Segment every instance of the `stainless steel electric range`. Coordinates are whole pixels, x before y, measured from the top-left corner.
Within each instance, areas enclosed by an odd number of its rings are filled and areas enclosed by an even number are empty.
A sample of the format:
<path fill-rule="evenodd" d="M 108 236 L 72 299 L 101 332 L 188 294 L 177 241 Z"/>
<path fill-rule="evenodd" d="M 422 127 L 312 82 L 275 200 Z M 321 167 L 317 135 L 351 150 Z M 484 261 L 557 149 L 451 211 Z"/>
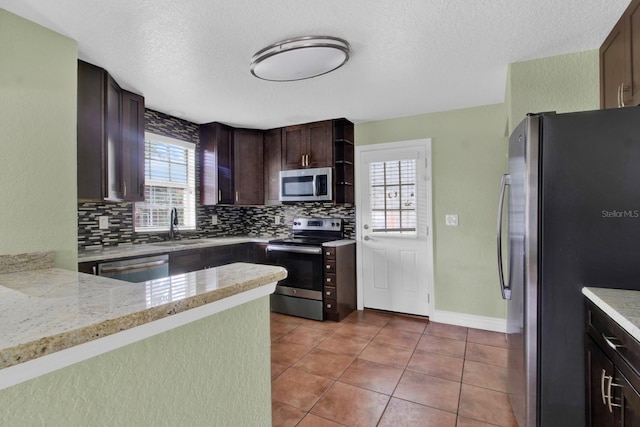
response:
<path fill-rule="evenodd" d="M 271 311 L 318 320 L 323 320 L 323 303 L 322 299 L 323 283 L 323 254 L 322 247 L 323 243 L 343 239 L 343 219 L 329 218 L 298 218 L 293 221 L 292 232 L 292 237 L 284 239 L 271 240 L 267 247 L 267 259 L 269 264 L 282 266 L 288 270 L 288 277 L 277 284 L 275 293 L 271 295 Z"/>

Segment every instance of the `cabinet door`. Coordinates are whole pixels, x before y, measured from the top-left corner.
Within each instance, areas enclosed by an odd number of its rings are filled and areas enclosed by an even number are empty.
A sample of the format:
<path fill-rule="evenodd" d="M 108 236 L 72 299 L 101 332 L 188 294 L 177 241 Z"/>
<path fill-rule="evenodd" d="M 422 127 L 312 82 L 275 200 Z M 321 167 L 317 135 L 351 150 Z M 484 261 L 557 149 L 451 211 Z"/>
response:
<path fill-rule="evenodd" d="M 616 399 L 616 403 L 621 405 L 620 408 L 613 408 L 615 413 L 617 414 L 617 421 L 615 425 L 618 425 L 624 427 L 636 427 L 640 426 L 640 396 L 630 383 L 618 369 L 616 369 L 615 383 L 618 385 L 615 395 L 619 395 L 621 399 Z"/>
<path fill-rule="evenodd" d="M 105 120 L 106 126 L 105 138 L 106 158 L 106 171 L 105 188 L 106 199 L 111 200 L 121 200 L 123 192 L 122 175 L 122 91 L 117 82 L 111 76 L 107 74 L 106 97 L 106 116 Z"/>
<path fill-rule="evenodd" d="M 307 154 L 307 145 L 306 129 L 305 125 L 286 126 L 282 131 L 282 170 L 299 169 L 303 167 L 303 155 Z"/>
<path fill-rule="evenodd" d="M 106 71 L 98 67 L 83 61 L 78 61 L 77 126 L 77 174 L 78 200 L 102 200 L 106 195 L 103 183 L 105 171 L 103 166 L 105 125 L 104 102 L 104 93 L 106 86 Z"/>
<path fill-rule="evenodd" d="M 232 204 L 234 200 L 232 167 L 233 163 L 232 128 L 218 123 L 208 123 L 200 126 L 199 160 L 200 164 L 200 194 L 202 205 L 214 205 L 219 203 Z"/>
<path fill-rule="evenodd" d="M 237 245 L 227 245 L 223 246 L 208 248 L 204 253 L 204 262 L 208 268 L 211 268 L 236 262 Z"/>
<path fill-rule="evenodd" d="M 308 163 L 307 167 L 329 167 L 333 166 L 333 149 L 332 126 L 332 121 L 323 121 L 325 122 L 310 123 L 307 127 L 308 142 L 307 147 Z"/>
<path fill-rule="evenodd" d="M 279 204 L 279 173 L 281 169 L 282 160 L 281 139 L 282 130 L 279 128 L 270 130 L 265 132 L 264 143 L 264 205 L 270 205 Z"/>
<path fill-rule="evenodd" d="M 172 275 L 182 274 L 203 269 L 206 268 L 206 261 L 204 257 L 204 251 L 197 249 L 195 250 L 189 250 L 173 252 L 169 253 L 169 274 Z"/>
<path fill-rule="evenodd" d="M 232 128 L 220 124 L 219 126 L 216 138 L 217 157 L 218 190 L 219 198 L 218 203 L 225 204 L 234 204 L 234 190 L 233 159 L 234 155 L 233 148 L 233 137 Z"/>
<path fill-rule="evenodd" d="M 620 89 L 623 84 L 629 84 L 629 69 L 625 38 L 625 20 L 621 19 L 616 25 L 600 48 L 600 75 L 601 97 L 601 108 L 618 108 L 620 103 Z"/>
<path fill-rule="evenodd" d="M 235 198 L 234 203 L 240 205 L 262 205 L 264 201 L 263 166 L 263 132 L 258 130 L 244 129 L 234 129 L 234 180 Z"/>
<path fill-rule="evenodd" d="M 144 97 L 127 91 L 122 91 L 122 146 L 123 200 L 128 201 L 143 201 L 145 180 L 144 161 L 145 148 L 144 135 Z"/>
<path fill-rule="evenodd" d="M 586 343 L 587 393 L 587 408 L 588 414 L 587 418 L 589 427 L 601 427 L 614 425 L 614 414 L 608 410 L 607 400 L 609 376 L 614 375 L 614 365 L 606 356 L 592 339 L 588 336 L 584 338 Z"/>

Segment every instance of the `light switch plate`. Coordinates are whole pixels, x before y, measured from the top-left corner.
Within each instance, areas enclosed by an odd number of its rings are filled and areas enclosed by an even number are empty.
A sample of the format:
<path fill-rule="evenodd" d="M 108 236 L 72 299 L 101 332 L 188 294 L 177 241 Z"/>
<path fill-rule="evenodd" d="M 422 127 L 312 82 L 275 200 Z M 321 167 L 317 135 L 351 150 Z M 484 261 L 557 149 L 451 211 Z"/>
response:
<path fill-rule="evenodd" d="M 104 230 L 109 228 L 109 217 L 107 216 L 100 216 L 99 218 L 98 216 L 99 224 L 99 229 Z"/>
<path fill-rule="evenodd" d="M 445 221 L 447 226 L 458 226 L 458 215 L 456 214 L 447 214 L 445 217 Z"/>
<path fill-rule="evenodd" d="M 274 218 L 274 224 L 276 225 L 280 225 L 281 223 L 281 217 L 279 215 L 275 215 Z"/>
<path fill-rule="evenodd" d="M 211 215 L 211 225 L 218 225 L 218 217 L 215 213 L 214 215 Z"/>

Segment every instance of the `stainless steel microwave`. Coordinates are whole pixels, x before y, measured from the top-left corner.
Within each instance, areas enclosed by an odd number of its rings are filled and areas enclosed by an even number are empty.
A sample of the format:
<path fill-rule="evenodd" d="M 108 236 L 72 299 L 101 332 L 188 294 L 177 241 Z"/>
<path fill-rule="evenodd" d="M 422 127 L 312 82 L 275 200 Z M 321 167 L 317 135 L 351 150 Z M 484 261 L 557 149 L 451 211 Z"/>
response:
<path fill-rule="evenodd" d="M 332 168 L 326 167 L 324 168 L 315 168 L 280 171 L 279 200 L 283 202 L 314 201 L 332 201 Z"/>

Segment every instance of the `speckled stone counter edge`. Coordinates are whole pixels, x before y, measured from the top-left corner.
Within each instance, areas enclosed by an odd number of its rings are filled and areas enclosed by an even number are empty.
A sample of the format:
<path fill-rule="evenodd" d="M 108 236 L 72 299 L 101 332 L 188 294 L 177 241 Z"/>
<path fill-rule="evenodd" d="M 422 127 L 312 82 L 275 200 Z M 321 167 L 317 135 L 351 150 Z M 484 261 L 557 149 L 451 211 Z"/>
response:
<path fill-rule="evenodd" d="M 27 253 L 8 255 L 0 255 L 0 274 L 8 273 L 12 273 L 32 270 L 50 268 L 54 266 L 54 252 L 34 252 L 32 253 Z"/>
<path fill-rule="evenodd" d="M 583 294 L 617 323 L 635 339 L 640 341 L 640 291 L 589 287 L 585 287 L 581 290 Z"/>
<path fill-rule="evenodd" d="M 268 283 L 280 281 L 286 277 L 286 270 L 280 268 L 277 272 L 266 274 L 248 280 L 239 278 L 233 285 L 180 300 L 93 324 L 89 326 L 49 336 L 8 348 L 0 349 L 0 369 L 6 368 L 56 352 L 145 324 L 183 312 L 238 294 L 248 291 Z M 217 267 L 222 269 L 239 264 L 232 264 L 228 266 Z"/>

